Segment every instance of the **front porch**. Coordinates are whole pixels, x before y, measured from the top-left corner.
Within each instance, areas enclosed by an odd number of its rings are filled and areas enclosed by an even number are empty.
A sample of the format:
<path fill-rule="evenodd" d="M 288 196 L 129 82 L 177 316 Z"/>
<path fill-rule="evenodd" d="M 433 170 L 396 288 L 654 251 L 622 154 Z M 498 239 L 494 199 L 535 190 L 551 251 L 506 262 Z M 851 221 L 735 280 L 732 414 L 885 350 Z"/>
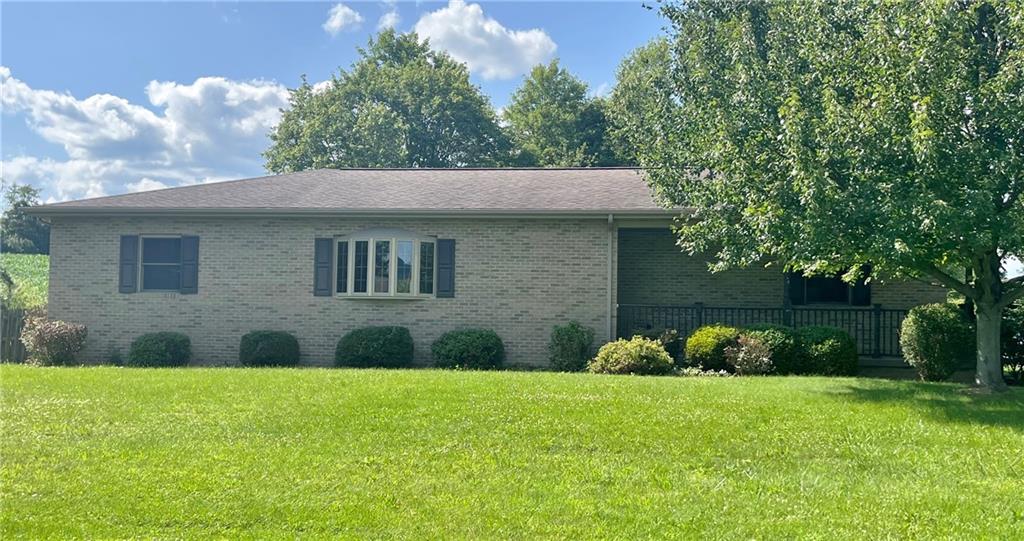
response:
<path fill-rule="evenodd" d="M 616 235 L 617 245 L 615 331 L 618 337 L 627 337 L 640 330 L 675 328 L 684 339 L 699 326 L 716 323 L 739 326 L 767 323 L 797 327 L 824 325 L 840 328 L 852 335 L 865 364 L 902 364 L 899 342 L 899 329 L 909 309 L 918 304 L 945 300 L 945 290 L 931 285 L 903 282 L 872 283 L 850 286 L 827 279 L 805 280 L 799 277 L 787 277 L 775 267 L 759 267 L 733 270 L 712 274 L 707 269 L 707 259 L 682 253 L 675 243 L 675 237 L 667 227 L 626 228 L 620 226 Z"/>

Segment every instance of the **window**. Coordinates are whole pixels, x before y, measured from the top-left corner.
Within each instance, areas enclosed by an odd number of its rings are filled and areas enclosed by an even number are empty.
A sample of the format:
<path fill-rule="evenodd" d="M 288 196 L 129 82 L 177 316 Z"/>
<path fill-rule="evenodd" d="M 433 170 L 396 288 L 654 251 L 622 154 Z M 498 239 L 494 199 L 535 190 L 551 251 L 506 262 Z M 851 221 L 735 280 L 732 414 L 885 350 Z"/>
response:
<path fill-rule="evenodd" d="M 142 290 L 157 291 L 179 291 L 181 287 L 181 237 L 143 237 L 142 242 Z"/>
<path fill-rule="evenodd" d="M 406 297 L 433 296 L 435 287 L 435 240 L 431 237 L 423 237 L 405 231 L 392 229 L 374 229 L 361 232 L 337 241 L 336 284 L 335 291 L 338 295 L 360 297 Z"/>
<path fill-rule="evenodd" d="M 817 304 L 845 304 L 853 306 L 869 306 L 871 302 L 870 284 L 863 278 L 859 279 L 855 284 L 851 285 L 842 280 L 841 275 L 827 276 L 812 276 L 806 277 L 799 273 L 790 273 L 788 278 L 790 302 L 794 305 Z M 870 276 L 870 266 L 864 266 L 864 277 Z"/>

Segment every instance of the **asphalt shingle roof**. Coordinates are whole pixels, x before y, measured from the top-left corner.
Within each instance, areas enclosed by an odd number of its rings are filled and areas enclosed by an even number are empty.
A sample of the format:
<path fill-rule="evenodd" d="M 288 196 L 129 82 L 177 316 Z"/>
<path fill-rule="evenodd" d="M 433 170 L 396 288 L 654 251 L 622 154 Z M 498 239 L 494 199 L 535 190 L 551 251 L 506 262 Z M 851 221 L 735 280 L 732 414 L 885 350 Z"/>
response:
<path fill-rule="evenodd" d="M 667 212 L 657 205 L 639 169 L 623 168 L 572 168 L 564 169 L 505 168 L 501 169 L 324 169 L 65 202 L 35 207 L 35 213 L 45 215 L 82 213 L 169 212 L 261 212 L 402 213 L 605 213 L 659 214 Z"/>

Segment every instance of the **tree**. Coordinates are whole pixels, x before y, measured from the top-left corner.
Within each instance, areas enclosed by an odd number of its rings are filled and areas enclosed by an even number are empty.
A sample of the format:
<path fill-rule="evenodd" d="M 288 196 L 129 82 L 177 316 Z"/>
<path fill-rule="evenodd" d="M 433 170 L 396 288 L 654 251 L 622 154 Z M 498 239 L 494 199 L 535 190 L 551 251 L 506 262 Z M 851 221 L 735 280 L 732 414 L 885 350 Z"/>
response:
<path fill-rule="evenodd" d="M 568 167 L 572 166 L 615 165 L 619 162 L 605 143 L 606 120 L 601 100 L 588 97 L 588 86 L 562 67 L 555 60 L 548 64 L 535 66 L 520 88 L 515 91 L 503 114 L 516 147 L 520 151 L 519 164 L 531 165 Z"/>
<path fill-rule="evenodd" d="M 671 150 L 669 135 L 677 124 L 675 117 L 679 111 L 678 103 L 674 103 L 671 67 L 671 53 L 668 39 L 659 38 L 633 51 L 621 62 L 617 74 L 617 83 L 609 98 L 606 110 L 609 121 L 608 131 L 610 144 L 620 158 L 634 164 L 642 149 L 649 161 L 659 161 L 662 154 Z"/>
<path fill-rule="evenodd" d="M 28 215 L 23 209 L 39 204 L 39 190 L 29 185 L 11 183 L 4 192 L 6 207 L 0 229 L 0 241 L 2 245 L 0 252 L 48 254 L 49 250 L 49 238 L 50 226 L 37 217 Z"/>
<path fill-rule="evenodd" d="M 341 70 L 323 89 L 315 88 L 304 79 L 300 87 L 291 91 L 290 106 L 271 135 L 272 145 L 264 154 L 267 170 L 277 173 L 315 168 L 344 167 L 442 167 L 491 166 L 507 161 L 510 150 L 492 107 L 479 88 L 470 83 L 467 68 L 444 53 L 432 51 L 426 41 L 421 42 L 415 33 L 400 34 L 388 29 L 370 40 L 367 47 L 358 49 L 360 57 L 348 71 Z"/>
<path fill-rule="evenodd" d="M 709 251 L 717 255 L 712 271 L 766 260 L 809 273 L 843 272 L 850 281 L 870 262 L 877 275 L 936 281 L 972 300 L 977 318 L 977 384 L 993 391 L 1005 388 L 1000 367 L 1000 319 L 1003 309 L 1024 295 L 1024 277 L 1006 278 L 1003 266 L 1008 258 L 1024 255 L 1024 62 L 1024 14 L 1020 3 L 967 0 L 960 2 L 838 2 L 818 3 L 692 0 L 666 5 L 662 12 L 672 23 L 672 95 L 667 98 L 679 106 L 665 151 L 642 152 L 642 163 L 650 168 L 650 179 L 668 204 L 693 207 L 695 216 L 679 226 L 680 244 L 690 251 Z"/>

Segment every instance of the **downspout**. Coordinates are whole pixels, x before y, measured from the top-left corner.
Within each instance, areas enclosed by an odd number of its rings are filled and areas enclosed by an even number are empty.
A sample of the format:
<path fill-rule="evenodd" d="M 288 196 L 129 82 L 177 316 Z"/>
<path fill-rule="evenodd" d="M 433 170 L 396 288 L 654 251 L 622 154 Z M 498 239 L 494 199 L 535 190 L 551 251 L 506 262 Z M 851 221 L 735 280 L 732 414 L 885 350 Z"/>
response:
<path fill-rule="evenodd" d="M 613 311 L 615 308 L 613 304 L 613 258 L 615 229 L 614 220 L 614 215 L 609 213 L 607 218 L 608 222 L 608 239 L 607 262 L 607 321 L 608 341 L 614 340 L 615 336 L 613 326 Z"/>

